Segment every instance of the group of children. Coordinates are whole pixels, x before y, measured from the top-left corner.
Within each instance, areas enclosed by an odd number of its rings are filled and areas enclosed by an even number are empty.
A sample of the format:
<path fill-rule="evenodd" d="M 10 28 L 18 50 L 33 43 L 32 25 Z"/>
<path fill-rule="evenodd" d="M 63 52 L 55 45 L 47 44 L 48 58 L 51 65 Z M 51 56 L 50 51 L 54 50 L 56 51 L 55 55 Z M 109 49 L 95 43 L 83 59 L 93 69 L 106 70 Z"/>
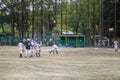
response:
<path fill-rule="evenodd" d="M 42 45 L 42 43 L 40 42 L 35 41 L 28 39 L 27 40 L 25 44 L 21 43 L 23 42 L 21 40 L 18 44 L 19 52 L 19 57 L 22 58 L 23 56 L 23 52 L 27 51 L 26 52 L 25 58 L 30 57 L 28 58 L 33 57 L 33 49 L 35 49 L 36 53 L 36 57 L 40 57 L 40 55 L 41 49 L 40 49 Z M 58 47 L 58 46 L 54 44 L 52 47 L 52 48 L 49 52 L 49 53 L 53 53 L 54 55 L 54 53 L 58 54 L 58 49 L 57 51 Z M 114 48 L 115 52 L 118 52 L 119 44 L 118 46 L 118 41 L 116 40 L 114 40 Z"/>
<path fill-rule="evenodd" d="M 29 58 L 33 56 L 33 49 L 35 49 L 36 53 L 36 57 L 40 57 L 40 47 L 43 45 L 39 42 L 33 41 L 34 40 L 27 39 L 27 40 L 24 45 L 21 40 L 18 44 L 19 52 L 19 57 L 22 58 L 23 56 L 23 52 L 27 51 L 26 52 L 25 58 L 29 57 Z"/>
<path fill-rule="evenodd" d="M 33 57 L 33 49 L 35 49 L 35 51 L 36 57 L 40 57 L 41 48 L 42 44 L 43 43 L 35 41 L 28 39 L 27 40 L 24 45 L 21 40 L 18 44 L 19 52 L 19 57 L 22 58 L 23 56 L 23 52 L 26 52 L 25 58 L 28 58 Z M 52 52 L 58 54 L 58 49 L 57 51 L 58 47 L 58 46 L 54 44 L 52 47 L 52 49 L 50 51 L 51 54 Z"/>

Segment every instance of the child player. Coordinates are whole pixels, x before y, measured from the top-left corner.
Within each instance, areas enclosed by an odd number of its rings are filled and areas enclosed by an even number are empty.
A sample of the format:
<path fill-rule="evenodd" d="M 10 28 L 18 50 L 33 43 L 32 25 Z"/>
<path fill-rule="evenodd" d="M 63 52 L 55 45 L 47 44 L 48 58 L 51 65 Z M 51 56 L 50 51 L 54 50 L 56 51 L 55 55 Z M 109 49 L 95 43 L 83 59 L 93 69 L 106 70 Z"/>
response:
<path fill-rule="evenodd" d="M 37 56 L 40 57 L 40 48 L 41 46 L 39 42 L 35 42 L 34 49 L 35 47 L 36 54 L 36 58 Z"/>
<path fill-rule="evenodd" d="M 22 55 L 24 48 L 24 46 L 21 40 L 18 44 L 19 52 L 19 57 L 22 58 L 24 56 Z"/>
<path fill-rule="evenodd" d="M 115 52 L 118 52 L 118 41 L 116 39 L 114 42 L 114 48 Z"/>
<path fill-rule="evenodd" d="M 54 55 L 54 53 L 58 54 L 58 49 L 57 51 L 58 47 L 58 46 L 54 44 L 52 47 L 52 49 L 49 53 L 53 52 Z"/>

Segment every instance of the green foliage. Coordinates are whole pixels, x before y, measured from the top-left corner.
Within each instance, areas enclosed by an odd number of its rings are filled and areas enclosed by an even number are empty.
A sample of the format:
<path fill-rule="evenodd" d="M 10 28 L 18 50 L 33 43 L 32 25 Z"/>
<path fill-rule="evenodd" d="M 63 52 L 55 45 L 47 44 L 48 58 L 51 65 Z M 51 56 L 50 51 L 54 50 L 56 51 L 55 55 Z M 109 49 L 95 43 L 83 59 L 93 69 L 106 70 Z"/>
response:
<path fill-rule="evenodd" d="M 10 2 L 9 0 L 5 0 L 2 2 L 0 2 L 0 7 L 4 4 L 6 5 L 4 8 L 0 8 L 0 10 L 1 10 L 0 17 L 0 23 L 1 25 L 7 23 L 10 25 L 8 26 L 2 26 L 5 27 L 1 29 L 9 29 L 8 28 L 12 30 L 4 30 L 10 32 L 11 31 L 12 35 L 16 36 L 15 33 L 20 37 L 26 36 L 24 37 L 30 36 L 28 37 L 32 36 L 30 35 L 33 29 L 32 27 L 34 26 L 34 32 L 37 33 L 42 33 L 43 26 L 45 27 L 45 31 L 53 31 L 53 29 L 56 29 L 61 30 L 61 25 L 63 30 L 70 30 L 74 32 L 78 31 L 78 33 L 81 33 L 86 34 L 86 33 L 88 30 L 88 17 L 90 17 L 90 31 L 94 33 L 98 33 L 99 29 L 98 27 L 99 21 L 99 5 L 98 0 L 90 0 L 90 5 L 89 9 L 90 13 L 90 16 L 88 16 L 88 0 L 78 0 L 70 2 L 65 2 L 65 0 L 61 0 L 63 1 L 59 4 L 57 4 L 56 0 L 22 0 L 23 2 L 18 1 L 20 0 L 13 0 Z M 54 23 L 54 20 L 56 20 L 56 23 Z M 34 11 L 33 12 L 33 8 L 34 6 Z M 53 28 L 56 27 L 58 28 Z M 34 19 L 34 23 L 33 21 Z M 33 4 L 34 2 L 34 5 Z"/>
<path fill-rule="evenodd" d="M 11 28 L 9 24 L 5 23 L 4 24 L 5 32 L 10 33 L 11 33 Z"/>
<path fill-rule="evenodd" d="M 110 2 L 109 0 L 104 0 L 103 4 L 104 6 L 103 6 L 103 18 L 104 18 L 104 27 L 103 27 L 104 30 L 103 32 L 105 36 L 111 37 L 109 36 L 110 33 L 109 33 L 109 31 L 108 32 L 109 28 L 110 28 L 112 27 L 115 28 L 115 23 L 116 23 L 116 32 L 118 37 L 119 36 L 120 38 L 119 33 L 120 33 L 119 29 L 120 30 L 119 24 L 120 25 L 120 15 L 119 15 L 120 14 L 120 0 L 111 0 Z M 115 20 L 115 16 L 116 16 L 116 20 Z M 115 13 L 117 14 L 115 15 Z M 117 21 L 115 22 L 115 21 Z M 116 1 L 116 2 L 115 1 Z M 116 6 L 115 6 L 116 5 Z"/>

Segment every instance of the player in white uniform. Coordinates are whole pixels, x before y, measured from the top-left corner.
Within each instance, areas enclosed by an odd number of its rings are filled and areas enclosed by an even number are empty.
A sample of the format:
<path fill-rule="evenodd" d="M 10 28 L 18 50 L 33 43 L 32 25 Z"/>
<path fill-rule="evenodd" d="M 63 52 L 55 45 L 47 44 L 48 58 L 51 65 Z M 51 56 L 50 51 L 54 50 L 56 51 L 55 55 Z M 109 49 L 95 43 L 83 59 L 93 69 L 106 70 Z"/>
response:
<path fill-rule="evenodd" d="M 116 39 L 114 42 L 114 48 L 115 52 L 118 52 L 118 41 Z"/>
<path fill-rule="evenodd" d="M 23 53 L 24 46 L 22 42 L 21 41 L 18 43 L 19 53 L 19 57 L 22 58 L 23 57 L 22 53 Z"/>
<path fill-rule="evenodd" d="M 34 46 L 36 53 L 36 58 L 37 56 L 40 57 L 40 51 L 41 49 L 40 48 L 41 46 L 39 42 L 35 42 Z"/>
<path fill-rule="evenodd" d="M 52 47 L 52 50 L 48 53 L 52 53 L 52 51 L 54 55 L 54 53 L 58 54 L 58 49 L 57 51 L 58 47 L 58 46 L 54 44 Z"/>
<path fill-rule="evenodd" d="M 33 52 L 34 42 L 35 41 L 31 40 L 31 57 L 33 57 Z"/>

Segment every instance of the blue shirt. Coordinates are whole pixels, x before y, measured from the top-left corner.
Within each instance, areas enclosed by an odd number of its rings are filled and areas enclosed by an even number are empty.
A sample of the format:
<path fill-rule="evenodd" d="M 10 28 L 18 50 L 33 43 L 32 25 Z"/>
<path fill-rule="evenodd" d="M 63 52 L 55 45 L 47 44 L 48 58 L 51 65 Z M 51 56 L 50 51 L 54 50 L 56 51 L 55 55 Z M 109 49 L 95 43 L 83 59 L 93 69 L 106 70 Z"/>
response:
<path fill-rule="evenodd" d="M 31 42 L 29 41 L 27 42 L 26 43 L 26 49 L 30 49 L 31 47 Z"/>

